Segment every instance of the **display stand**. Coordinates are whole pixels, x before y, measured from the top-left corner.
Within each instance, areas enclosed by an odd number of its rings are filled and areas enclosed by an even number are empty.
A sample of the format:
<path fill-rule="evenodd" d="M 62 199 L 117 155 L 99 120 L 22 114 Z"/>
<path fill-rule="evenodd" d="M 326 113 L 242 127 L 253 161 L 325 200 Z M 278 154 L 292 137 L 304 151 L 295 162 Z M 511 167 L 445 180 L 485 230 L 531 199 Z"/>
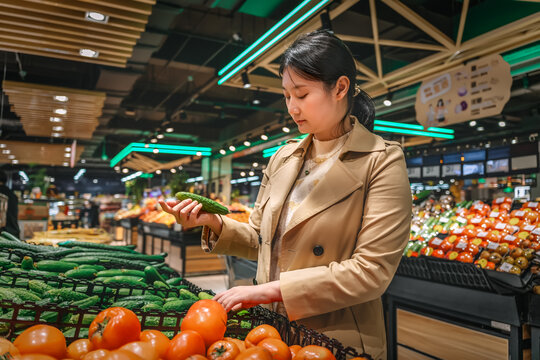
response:
<path fill-rule="evenodd" d="M 507 296 L 396 275 L 385 294 L 388 329 L 388 359 L 437 358 L 474 359 L 522 359 L 529 357 L 529 345 L 529 341 L 524 341 L 524 337 L 528 337 L 527 331 L 523 329 L 526 307 L 526 299 L 522 296 Z"/>
<path fill-rule="evenodd" d="M 68 228 L 73 228 L 74 225 L 76 229 L 78 226 L 79 228 L 79 219 L 75 218 L 71 218 L 73 219 L 51 219 L 51 222 L 54 230 L 56 230 Z"/>
<path fill-rule="evenodd" d="M 536 360 L 540 359 L 540 295 L 530 294 L 529 297 L 528 307 L 529 309 L 528 317 L 528 321 L 531 327 L 531 355 L 532 359 Z"/>
<path fill-rule="evenodd" d="M 130 244 L 136 245 L 137 243 L 137 237 L 138 233 L 137 228 L 139 222 L 139 218 L 128 218 L 120 220 L 120 225 L 123 229 L 123 243 L 127 245 L 132 245 Z"/>

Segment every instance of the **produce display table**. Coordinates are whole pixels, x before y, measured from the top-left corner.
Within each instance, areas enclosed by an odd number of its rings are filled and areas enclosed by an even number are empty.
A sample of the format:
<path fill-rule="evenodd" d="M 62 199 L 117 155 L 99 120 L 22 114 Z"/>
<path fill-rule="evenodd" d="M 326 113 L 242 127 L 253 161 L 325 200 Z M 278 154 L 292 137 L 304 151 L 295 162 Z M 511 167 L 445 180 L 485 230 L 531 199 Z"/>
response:
<path fill-rule="evenodd" d="M 528 341 L 524 341 L 523 325 L 526 317 L 526 296 L 507 296 L 396 275 L 385 294 L 388 326 L 388 359 L 427 358 L 494 359 L 524 359 L 524 349 L 529 349 Z"/>
<path fill-rule="evenodd" d="M 79 219 L 52 219 L 51 221 L 52 225 L 55 230 L 67 228 L 78 227 L 79 225 Z"/>
<path fill-rule="evenodd" d="M 138 218 L 127 218 L 125 219 L 121 219 L 119 222 L 123 230 L 123 242 L 127 245 L 131 244 L 136 245 L 137 243 L 137 230 L 138 222 L 139 222 Z"/>

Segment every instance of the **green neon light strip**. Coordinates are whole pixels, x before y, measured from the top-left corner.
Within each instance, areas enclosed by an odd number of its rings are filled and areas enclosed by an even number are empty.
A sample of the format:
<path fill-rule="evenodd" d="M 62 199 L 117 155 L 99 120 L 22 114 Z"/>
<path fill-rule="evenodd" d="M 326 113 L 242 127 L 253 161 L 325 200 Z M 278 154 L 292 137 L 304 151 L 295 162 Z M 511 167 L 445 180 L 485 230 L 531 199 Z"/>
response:
<path fill-rule="evenodd" d="M 221 85 L 230 78 L 264 52 L 287 34 L 295 28 L 307 18 L 317 11 L 323 6 L 331 0 L 323 0 L 314 7 L 299 18 L 280 33 L 273 39 L 253 54 L 234 69 L 218 81 L 218 84 Z"/>
<path fill-rule="evenodd" d="M 540 62 L 538 63 L 520 68 L 519 69 L 511 70 L 511 75 L 513 76 L 517 76 L 526 73 L 538 70 L 539 68 L 540 70 Z"/>
<path fill-rule="evenodd" d="M 111 159 L 110 163 L 110 167 L 114 167 L 117 164 L 124 158 L 129 154 L 131 153 L 131 144 L 130 144 L 123 149 L 115 156 Z"/>
<path fill-rule="evenodd" d="M 538 45 L 534 45 L 521 50 L 510 53 L 503 56 L 503 59 L 512 65 L 522 62 L 534 59 L 540 56 L 540 44 Z"/>
<path fill-rule="evenodd" d="M 273 153 L 277 151 L 277 150 L 283 146 L 284 145 L 280 145 L 272 147 L 271 147 L 263 150 L 263 155 L 267 153 Z"/>
<path fill-rule="evenodd" d="M 456 132 L 452 129 L 441 128 L 435 127 L 428 127 L 427 131 L 439 132 L 442 133 L 453 134 Z"/>
<path fill-rule="evenodd" d="M 131 143 L 130 143 L 116 155 L 111 159 L 110 163 L 110 167 L 113 167 L 119 163 L 123 159 L 132 152 L 153 152 L 154 149 L 158 149 L 160 153 L 170 154 L 187 155 L 197 155 L 198 152 L 200 152 L 202 156 L 211 156 L 211 148 L 207 147 L 197 147 L 183 146 L 160 144 Z"/>
<path fill-rule="evenodd" d="M 280 145 L 269 148 L 263 150 L 263 158 L 267 158 L 270 157 L 282 147 L 286 145 L 287 144 L 282 144 L 284 145 Z M 304 135 L 299 136 L 292 139 L 296 139 L 300 140 L 305 138 L 309 135 L 308 134 L 304 134 Z"/>
<path fill-rule="evenodd" d="M 168 154 L 189 155 L 197 155 L 198 151 L 177 150 L 169 149 L 158 149 L 160 154 Z M 148 148 L 146 148 L 134 147 L 132 151 L 137 152 L 152 153 L 154 149 Z M 210 156 L 212 152 L 200 152 L 202 156 Z"/>
<path fill-rule="evenodd" d="M 432 137 L 438 138 L 451 139 L 455 139 L 454 135 L 446 134 L 441 134 L 432 132 L 413 130 L 393 128 L 381 126 L 374 126 L 374 130 L 377 131 L 387 132 L 394 133 L 412 135 Z"/>
<path fill-rule="evenodd" d="M 374 124 L 377 125 L 384 125 L 398 127 L 409 129 L 420 130 L 424 130 L 424 128 L 422 125 L 412 124 L 408 124 L 395 122 L 380 120 L 374 120 Z"/>
<path fill-rule="evenodd" d="M 159 144 L 155 144 L 135 143 L 131 143 L 130 145 L 134 147 L 145 147 L 153 149 L 155 148 L 160 149 L 174 149 L 179 150 L 200 151 L 205 151 L 210 152 L 213 150 L 209 147 L 205 147 L 185 146 L 173 145 Z"/>
<path fill-rule="evenodd" d="M 234 65 L 269 36 L 283 24 L 309 3 L 312 0 L 305 0 L 271 28 L 265 33 L 255 42 L 234 59 L 228 64 L 219 71 L 218 74 L 220 76 L 227 71 Z"/>

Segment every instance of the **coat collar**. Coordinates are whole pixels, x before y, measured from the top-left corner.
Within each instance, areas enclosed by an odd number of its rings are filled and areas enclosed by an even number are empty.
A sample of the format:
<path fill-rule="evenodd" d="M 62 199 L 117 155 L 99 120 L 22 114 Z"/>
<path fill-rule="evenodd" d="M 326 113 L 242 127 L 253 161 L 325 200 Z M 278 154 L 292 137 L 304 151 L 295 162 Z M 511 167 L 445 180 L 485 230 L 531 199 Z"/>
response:
<path fill-rule="evenodd" d="M 351 134 L 345 143 L 341 155 L 342 156 L 348 152 L 368 152 L 381 151 L 385 149 L 385 144 L 383 139 L 379 136 L 372 133 L 359 123 L 356 117 L 350 115 L 351 119 L 353 122 L 353 127 L 351 131 Z M 313 139 L 313 134 L 311 134 L 298 143 L 294 143 L 290 146 L 284 149 L 282 154 L 284 158 L 290 157 L 292 155 L 303 157 L 307 151 Z"/>

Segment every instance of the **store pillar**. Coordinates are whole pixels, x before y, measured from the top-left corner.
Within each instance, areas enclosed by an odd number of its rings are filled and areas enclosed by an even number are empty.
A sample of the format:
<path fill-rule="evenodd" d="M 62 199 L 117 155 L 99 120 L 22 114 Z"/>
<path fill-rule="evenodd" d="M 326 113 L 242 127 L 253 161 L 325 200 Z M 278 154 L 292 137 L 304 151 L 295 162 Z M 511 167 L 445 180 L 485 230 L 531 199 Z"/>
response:
<path fill-rule="evenodd" d="M 231 191 L 232 163 L 232 156 L 230 155 L 216 159 L 204 158 L 202 164 L 202 175 L 207 183 L 207 190 L 208 194 L 216 194 L 219 198 L 227 203 L 230 202 Z"/>

